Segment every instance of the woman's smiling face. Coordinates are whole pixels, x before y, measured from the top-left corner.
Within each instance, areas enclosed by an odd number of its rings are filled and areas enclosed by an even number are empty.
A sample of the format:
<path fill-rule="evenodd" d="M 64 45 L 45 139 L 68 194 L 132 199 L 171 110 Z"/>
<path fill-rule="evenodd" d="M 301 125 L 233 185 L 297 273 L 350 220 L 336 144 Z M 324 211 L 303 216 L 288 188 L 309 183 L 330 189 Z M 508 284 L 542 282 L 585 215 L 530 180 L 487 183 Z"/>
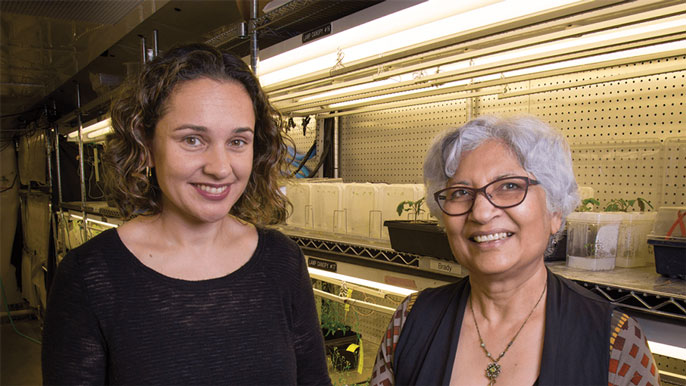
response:
<path fill-rule="evenodd" d="M 523 202 L 517 206 L 506 209 L 495 208 L 481 193 L 476 196 L 472 209 L 469 213 L 459 216 L 442 215 L 452 250 L 458 261 L 472 273 L 485 275 L 502 274 L 515 274 L 519 271 L 543 262 L 543 256 L 548 244 L 549 237 L 559 229 L 561 222 L 559 214 L 550 214 L 547 209 L 545 191 L 540 185 L 531 185 Z M 473 150 L 464 152 L 455 175 L 448 181 L 448 186 L 456 185 L 479 188 L 499 178 L 509 176 L 521 176 L 535 178 L 524 170 L 514 153 L 502 141 L 488 140 Z"/>
<path fill-rule="evenodd" d="M 216 81 L 205 77 L 181 83 L 175 87 L 166 103 L 164 113 L 156 125 L 151 149 L 155 174 L 162 193 L 162 214 L 174 212 L 191 222 L 213 222 L 224 219 L 246 188 L 252 169 L 255 117 L 251 98 L 243 86 L 235 81 Z"/>

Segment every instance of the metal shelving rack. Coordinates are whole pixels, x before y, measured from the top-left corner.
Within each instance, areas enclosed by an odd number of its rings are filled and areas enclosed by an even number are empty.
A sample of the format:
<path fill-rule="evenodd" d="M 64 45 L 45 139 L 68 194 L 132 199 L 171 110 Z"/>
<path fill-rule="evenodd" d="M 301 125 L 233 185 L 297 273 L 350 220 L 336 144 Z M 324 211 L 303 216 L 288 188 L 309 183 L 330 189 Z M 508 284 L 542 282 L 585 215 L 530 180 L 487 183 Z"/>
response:
<path fill-rule="evenodd" d="M 656 273 L 653 266 L 637 268 L 616 268 L 612 271 L 591 272 L 567 268 L 564 262 L 548 262 L 548 266 L 552 271 L 576 282 L 592 291 L 616 305 L 628 310 L 644 313 L 671 321 L 686 322 L 686 287 L 681 280 L 664 277 Z M 373 246 L 300 235 L 285 230 L 289 235 L 301 248 L 306 255 L 324 258 L 332 260 L 353 262 L 363 266 L 375 267 L 422 276 L 437 278 L 447 281 L 454 281 L 464 276 L 461 272 L 452 275 L 444 273 L 433 272 L 422 268 L 421 261 L 434 258 L 398 252 L 383 246 Z"/>

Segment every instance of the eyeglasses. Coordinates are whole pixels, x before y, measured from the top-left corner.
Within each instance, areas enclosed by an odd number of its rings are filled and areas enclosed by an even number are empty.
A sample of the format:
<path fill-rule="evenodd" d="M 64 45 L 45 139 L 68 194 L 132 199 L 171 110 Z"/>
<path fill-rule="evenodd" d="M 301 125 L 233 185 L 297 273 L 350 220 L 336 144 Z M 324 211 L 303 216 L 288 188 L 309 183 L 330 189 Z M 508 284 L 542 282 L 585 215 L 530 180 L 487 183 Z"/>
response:
<path fill-rule="evenodd" d="M 482 187 L 477 189 L 463 186 L 455 186 L 440 190 L 434 193 L 434 198 L 441 210 L 446 214 L 452 216 L 458 216 L 466 214 L 471 211 L 477 194 L 482 193 L 491 204 L 497 208 L 504 209 L 514 207 L 522 203 L 526 197 L 529 185 L 538 185 L 539 181 L 521 176 L 507 177 L 497 179 Z"/>

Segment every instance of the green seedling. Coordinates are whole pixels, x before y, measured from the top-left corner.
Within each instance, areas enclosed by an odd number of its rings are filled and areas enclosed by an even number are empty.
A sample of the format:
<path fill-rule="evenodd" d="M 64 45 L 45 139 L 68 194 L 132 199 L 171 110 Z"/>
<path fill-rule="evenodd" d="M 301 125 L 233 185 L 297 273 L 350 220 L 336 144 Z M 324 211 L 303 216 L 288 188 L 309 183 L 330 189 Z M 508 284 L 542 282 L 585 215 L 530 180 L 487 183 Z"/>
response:
<path fill-rule="evenodd" d="M 417 221 L 420 214 L 425 212 L 422 208 L 425 200 L 424 196 L 418 200 L 414 201 L 404 201 L 400 202 L 396 209 L 399 216 L 402 216 L 402 212 L 408 212 L 412 213 L 415 222 Z"/>

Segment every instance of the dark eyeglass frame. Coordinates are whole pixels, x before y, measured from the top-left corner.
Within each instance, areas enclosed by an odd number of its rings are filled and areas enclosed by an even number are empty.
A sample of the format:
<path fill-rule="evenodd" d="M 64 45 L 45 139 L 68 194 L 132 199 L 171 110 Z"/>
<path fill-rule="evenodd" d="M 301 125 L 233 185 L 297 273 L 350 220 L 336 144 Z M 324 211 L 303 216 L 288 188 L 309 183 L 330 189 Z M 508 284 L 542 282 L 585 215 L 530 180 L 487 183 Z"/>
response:
<path fill-rule="evenodd" d="M 509 176 L 505 177 L 499 178 L 487 184 L 480 188 L 472 188 L 461 186 L 453 186 L 438 191 L 434 193 L 434 199 L 441 210 L 448 216 L 461 216 L 471 212 L 478 193 L 482 193 L 489 203 L 495 207 L 501 209 L 508 209 L 519 205 L 526 199 L 528 192 L 529 185 L 539 185 L 540 181 L 523 176 Z M 507 179 L 518 179 L 526 182 L 526 185 L 523 198 L 517 203 L 512 205 L 502 206 L 495 204 L 486 193 L 487 188 L 496 183 Z M 440 197 L 445 200 L 445 196 L 441 196 L 444 192 L 458 188 L 458 187 L 473 192 L 473 198 L 470 206 L 468 210 L 459 214 L 452 214 L 447 212 L 443 207 L 439 198 Z"/>

